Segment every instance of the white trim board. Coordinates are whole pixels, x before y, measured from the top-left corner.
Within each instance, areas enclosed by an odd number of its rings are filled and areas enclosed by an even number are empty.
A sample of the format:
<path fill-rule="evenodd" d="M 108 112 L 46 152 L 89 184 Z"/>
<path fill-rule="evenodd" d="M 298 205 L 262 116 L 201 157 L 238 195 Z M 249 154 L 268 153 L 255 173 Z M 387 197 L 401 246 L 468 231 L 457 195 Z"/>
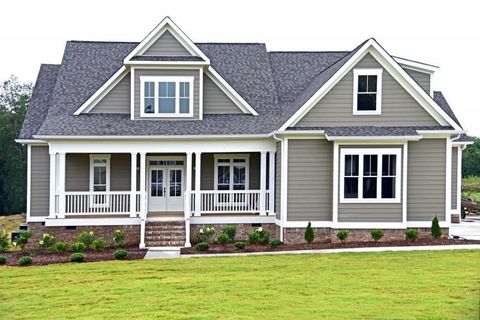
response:
<path fill-rule="evenodd" d="M 50 219 L 46 217 L 40 221 L 45 222 L 45 226 L 49 227 L 52 226 L 100 226 L 104 225 L 108 226 L 125 225 L 140 225 L 141 219 L 139 218 L 74 218 L 54 219 Z"/>
<path fill-rule="evenodd" d="M 253 216 L 194 216 L 190 218 L 190 224 L 220 224 L 239 223 L 243 224 L 258 223 L 275 223 L 275 215 L 267 216 L 251 215 Z"/>

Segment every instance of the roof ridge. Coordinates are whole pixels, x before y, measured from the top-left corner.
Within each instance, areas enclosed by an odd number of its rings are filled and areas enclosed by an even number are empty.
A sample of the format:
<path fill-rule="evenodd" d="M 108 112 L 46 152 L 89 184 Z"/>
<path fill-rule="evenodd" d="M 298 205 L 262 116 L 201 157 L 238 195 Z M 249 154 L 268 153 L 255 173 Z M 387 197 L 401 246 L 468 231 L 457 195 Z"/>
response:
<path fill-rule="evenodd" d="M 115 41 L 101 40 L 95 41 L 97 40 L 67 40 L 68 43 L 72 43 L 70 42 L 77 43 L 110 43 L 129 44 L 137 44 L 140 42 L 124 41 Z"/>
<path fill-rule="evenodd" d="M 266 46 L 266 43 L 262 42 L 195 42 L 196 45 L 200 44 L 200 45 L 204 44 L 219 45 L 261 45 Z"/>
<path fill-rule="evenodd" d="M 352 51 L 344 50 L 328 50 L 326 51 L 267 51 L 270 53 L 348 53 Z"/>

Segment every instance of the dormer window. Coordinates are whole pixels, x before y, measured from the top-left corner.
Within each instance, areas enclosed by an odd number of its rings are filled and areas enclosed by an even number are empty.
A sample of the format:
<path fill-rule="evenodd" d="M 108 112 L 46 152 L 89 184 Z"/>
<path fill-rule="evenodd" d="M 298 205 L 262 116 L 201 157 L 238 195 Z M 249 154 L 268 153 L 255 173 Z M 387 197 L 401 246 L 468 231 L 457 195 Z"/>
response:
<path fill-rule="evenodd" d="M 382 80 L 382 69 L 354 69 L 354 85 L 353 108 L 353 114 L 360 115 L 381 115 L 381 102 Z"/>
<path fill-rule="evenodd" d="M 193 86 L 193 77 L 169 77 L 158 76 L 154 77 L 140 77 L 141 83 L 141 117 L 193 117 L 193 100 L 191 94 Z"/>

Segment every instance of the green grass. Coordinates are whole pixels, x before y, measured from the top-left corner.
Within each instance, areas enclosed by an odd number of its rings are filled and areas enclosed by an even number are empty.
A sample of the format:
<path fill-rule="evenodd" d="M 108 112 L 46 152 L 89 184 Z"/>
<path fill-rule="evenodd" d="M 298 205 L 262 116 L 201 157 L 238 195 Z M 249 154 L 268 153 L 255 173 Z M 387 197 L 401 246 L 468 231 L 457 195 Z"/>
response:
<path fill-rule="evenodd" d="M 334 318 L 345 319 L 371 318 L 392 319 L 479 319 L 480 251 L 456 251 L 375 253 L 362 254 L 290 255 L 202 258 L 144 261 L 122 261 L 80 264 L 69 264 L 19 268 L 0 267 L 0 319 L 38 318 L 59 319 L 77 318 L 100 319 L 106 318 L 137 319 L 145 318 L 244 319 L 257 318 L 290 319 Z"/>

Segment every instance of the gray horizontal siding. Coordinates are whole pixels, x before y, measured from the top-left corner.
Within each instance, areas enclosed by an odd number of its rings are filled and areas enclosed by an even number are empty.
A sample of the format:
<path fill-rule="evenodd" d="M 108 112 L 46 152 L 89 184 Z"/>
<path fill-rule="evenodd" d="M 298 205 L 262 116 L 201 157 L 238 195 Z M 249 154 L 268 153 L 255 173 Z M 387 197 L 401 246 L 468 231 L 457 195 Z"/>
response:
<path fill-rule="evenodd" d="M 383 83 L 382 94 L 382 115 L 353 115 L 353 70 L 352 70 L 342 79 L 324 96 L 322 100 L 315 105 L 295 126 L 300 127 L 355 125 L 381 125 L 386 126 L 391 125 L 426 126 L 438 124 L 414 99 L 411 95 L 407 93 L 395 79 L 384 69 L 382 79 Z M 368 53 L 354 68 L 382 68 L 380 64 Z"/>
<path fill-rule="evenodd" d="M 276 219 L 280 220 L 281 218 L 281 179 L 282 165 L 281 161 L 282 153 L 282 147 L 281 142 L 276 142 L 275 167 L 275 205 Z"/>
<path fill-rule="evenodd" d="M 408 182 L 407 221 L 431 221 L 436 214 L 441 221 L 445 221 L 445 205 L 446 201 L 445 197 L 446 179 L 446 139 L 426 139 L 416 142 L 409 142 L 408 149 L 409 156 L 408 161 Z"/>
<path fill-rule="evenodd" d="M 311 139 L 305 140 L 290 139 L 288 146 L 288 196 L 287 201 L 288 213 L 287 217 L 288 221 L 331 221 L 332 217 L 332 164 L 333 144 L 325 140 L 316 140 Z"/>
<path fill-rule="evenodd" d="M 100 100 L 97 104 L 89 113 L 111 113 L 130 114 L 130 93 L 131 89 L 130 85 L 131 79 L 129 72 L 104 98 Z"/>
<path fill-rule="evenodd" d="M 430 84 L 431 86 L 430 79 L 430 75 L 426 73 L 416 71 L 408 69 L 404 69 L 420 86 L 423 89 L 429 94 L 430 94 Z"/>
<path fill-rule="evenodd" d="M 204 114 L 244 114 L 239 108 L 213 81 L 208 75 L 204 74 L 203 81 L 203 110 Z"/>
<path fill-rule="evenodd" d="M 48 146 L 31 146 L 31 171 L 30 200 L 30 214 L 32 217 L 47 216 L 49 215 L 49 199 L 50 177 L 49 150 Z"/>
<path fill-rule="evenodd" d="M 458 184 L 457 182 L 458 174 L 457 169 L 458 171 L 458 157 L 459 147 L 453 147 L 452 150 L 452 168 L 451 177 L 452 175 L 451 182 L 451 209 L 453 210 L 457 209 L 457 188 Z"/>
<path fill-rule="evenodd" d="M 179 41 L 174 37 L 172 33 L 167 30 L 144 52 L 143 56 L 144 55 L 161 56 L 192 56 Z"/>

